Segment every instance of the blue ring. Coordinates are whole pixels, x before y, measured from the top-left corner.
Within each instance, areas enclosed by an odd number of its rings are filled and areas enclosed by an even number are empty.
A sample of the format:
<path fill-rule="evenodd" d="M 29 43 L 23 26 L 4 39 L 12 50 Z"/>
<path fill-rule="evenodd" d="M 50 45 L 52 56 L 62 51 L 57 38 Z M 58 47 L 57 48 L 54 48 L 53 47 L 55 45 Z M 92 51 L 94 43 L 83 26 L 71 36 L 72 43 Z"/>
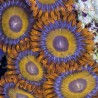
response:
<path fill-rule="evenodd" d="M 3 86 L 4 90 L 3 95 L 4 93 L 4 98 L 9 98 L 8 94 L 8 90 L 11 88 L 13 88 L 17 85 L 12 82 L 11 83 L 7 83 Z M 24 89 L 23 90 L 31 94 L 33 94 L 33 92 L 30 92 Z M 20 87 L 19 89 L 21 89 Z"/>
<path fill-rule="evenodd" d="M 50 12 L 51 10 L 55 10 L 55 9 L 60 7 L 60 6 L 64 7 L 64 2 L 68 1 L 66 0 L 62 1 L 64 0 L 56 0 L 54 4 L 43 4 L 38 1 L 40 0 L 36 0 L 36 4 L 37 4 L 39 11 L 41 9 L 44 13 L 46 11 Z"/>
<path fill-rule="evenodd" d="M 22 40 L 27 37 L 28 39 L 29 37 L 29 33 L 31 32 L 33 23 L 34 23 L 33 15 L 32 14 L 32 10 L 31 12 L 30 7 L 25 3 L 27 2 L 23 2 L 19 0 L 15 1 L 17 0 L 9 0 L 5 2 L 0 5 L 0 20 L 2 20 L 2 16 L 5 10 L 10 7 L 13 6 L 17 6 L 21 8 L 25 11 L 27 12 L 29 19 L 28 17 L 29 21 L 29 24 L 27 29 L 25 33 L 24 32 L 24 36 L 23 34 L 20 38 L 13 40 L 15 39 L 11 39 L 5 36 L 5 34 L 3 32 L 2 28 L 2 24 L 0 21 L 0 38 L 2 39 L 0 39 L 4 44 L 15 45 L 19 43 L 20 41 L 21 40 Z"/>
<path fill-rule="evenodd" d="M 63 21 L 61 20 L 59 21 L 55 21 L 53 25 L 53 23 L 48 24 L 50 25 L 44 26 L 44 29 L 41 30 L 42 32 L 41 40 L 40 45 L 41 49 L 44 51 L 45 55 L 45 57 L 48 57 L 48 60 L 49 62 L 54 61 L 54 63 L 59 63 L 64 62 L 65 63 L 69 61 L 73 60 L 77 61 L 77 58 L 81 56 L 82 54 L 82 52 L 86 51 L 84 48 L 85 44 L 86 45 L 83 41 L 85 40 L 85 36 L 84 38 L 80 32 L 76 32 L 77 27 L 76 26 L 72 26 L 72 23 L 70 22 L 68 23 L 67 21 Z M 74 54 L 64 58 L 60 58 L 55 56 L 49 52 L 47 48 L 46 41 L 48 35 L 52 30 L 56 30 L 54 29 L 67 29 L 72 32 L 72 33 L 76 39 L 77 44 L 77 48 L 75 53 Z"/>
<path fill-rule="evenodd" d="M 20 70 L 19 69 L 19 63 L 22 58 L 29 55 L 37 57 L 36 56 L 39 54 L 34 52 L 33 52 L 30 50 L 25 50 L 27 51 L 20 52 L 17 57 L 15 61 L 15 65 L 14 63 L 16 70 L 17 74 L 21 74 Z M 22 79 L 25 80 L 31 84 L 39 85 L 43 83 L 43 81 L 45 81 L 44 75 L 43 78 L 39 81 L 34 81 L 28 80 L 22 76 Z M 43 67 L 43 71 L 44 73 L 44 69 Z"/>
<path fill-rule="evenodd" d="M 3 91 L 4 95 L 4 98 L 10 98 L 8 96 L 8 92 L 9 88 L 11 88 L 15 87 L 15 84 L 13 83 L 6 83 L 4 86 L 4 93 Z"/>
<path fill-rule="evenodd" d="M 65 72 L 63 73 L 55 79 L 54 89 L 56 93 L 59 98 L 65 98 L 61 92 L 60 87 L 61 89 L 61 84 L 63 79 L 70 75 L 74 73 L 78 72 L 80 71 L 67 71 L 69 72 Z M 93 95 L 97 95 L 96 94 L 98 91 L 98 77 L 94 71 L 93 73 L 93 68 L 89 66 L 86 66 L 82 68 L 82 71 L 87 71 L 94 77 L 96 81 L 96 85 L 94 89 L 86 96 L 84 97 L 87 98 L 92 98 Z"/>

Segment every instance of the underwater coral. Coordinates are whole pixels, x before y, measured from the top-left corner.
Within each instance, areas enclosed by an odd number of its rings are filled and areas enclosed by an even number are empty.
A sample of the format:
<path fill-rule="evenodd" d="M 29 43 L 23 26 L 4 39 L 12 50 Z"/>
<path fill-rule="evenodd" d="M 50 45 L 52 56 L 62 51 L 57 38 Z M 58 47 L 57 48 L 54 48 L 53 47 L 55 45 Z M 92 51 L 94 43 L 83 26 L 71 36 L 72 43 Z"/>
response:
<path fill-rule="evenodd" d="M 98 4 L 98 0 L 0 0 L 0 98 L 98 98 L 98 7 L 97 9 Z"/>

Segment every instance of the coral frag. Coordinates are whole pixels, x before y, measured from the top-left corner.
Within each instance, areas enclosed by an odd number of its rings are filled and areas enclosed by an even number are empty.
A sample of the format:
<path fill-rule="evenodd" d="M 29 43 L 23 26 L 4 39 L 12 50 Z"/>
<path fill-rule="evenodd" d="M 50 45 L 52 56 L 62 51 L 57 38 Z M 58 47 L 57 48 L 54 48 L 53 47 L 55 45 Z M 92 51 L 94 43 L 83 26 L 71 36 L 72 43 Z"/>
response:
<path fill-rule="evenodd" d="M 98 15 L 97 0 L 39 0 L 0 0 L 0 69 L 0 98 L 98 98 L 98 48 L 97 50 L 98 42 Z M 91 8 L 95 9 L 91 11 L 86 11 Z"/>

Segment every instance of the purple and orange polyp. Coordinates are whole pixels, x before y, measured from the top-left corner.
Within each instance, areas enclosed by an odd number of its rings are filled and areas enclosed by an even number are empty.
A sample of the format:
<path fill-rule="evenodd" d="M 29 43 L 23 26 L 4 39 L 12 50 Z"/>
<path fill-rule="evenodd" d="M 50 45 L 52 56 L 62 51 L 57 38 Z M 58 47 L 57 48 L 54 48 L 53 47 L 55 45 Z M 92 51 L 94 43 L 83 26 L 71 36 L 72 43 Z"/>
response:
<path fill-rule="evenodd" d="M 46 22 L 39 22 L 40 25 L 38 27 L 38 21 L 34 26 L 34 28 L 31 33 L 32 47 L 33 51 L 41 53 L 38 56 L 38 61 L 42 62 L 44 66 L 49 65 L 55 65 L 55 64 L 59 65 L 59 64 L 61 65 L 65 63 L 74 63 L 78 64 L 78 63 L 83 65 L 87 63 L 90 59 L 91 61 L 91 55 L 88 54 L 92 52 L 93 52 L 93 46 L 94 48 L 93 39 L 93 35 L 89 32 L 87 28 L 83 29 L 82 28 L 79 21 L 79 23 L 76 23 L 76 19 L 73 18 L 74 15 L 70 15 L 65 18 L 67 19 L 61 20 L 57 20 L 53 22 L 49 21 L 48 23 Z"/>
<path fill-rule="evenodd" d="M 28 92 L 25 91 L 21 89 L 17 88 L 13 87 L 15 88 L 10 88 L 8 92 L 8 96 L 11 98 L 34 98 L 34 96 Z"/>
<path fill-rule="evenodd" d="M 33 93 L 34 89 L 32 89 L 36 86 L 30 84 L 27 82 L 23 80 L 19 79 L 19 77 L 15 75 L 7 75 L 7 74 L 3 76 L 0 80 L 0 98 L 35 98 L 36 95 L 33 94 L 34 92 Z"/>
<path fill-rule="evenodd" d="M 25 48 L 20 45 L 22 44 L 29 44 L 29 34 L 32 30 L 32 26 L 34 22 L 33 16 L 29 6 L 27 5 L 25 1 L 17 0 L 19 1 L 13 0 L 13 3 L 12 0 L 7 0 L 3 2 L 0 6 L 0 20 L 1 18 L 0 28 L 1 32 L 0 33 L 0 38 L 1 36 L 0 43 L 2 44 L 0 48 L 1 48 L 5 51 L 3 52 L 18 51 L 22 49 L 20 48 Z M 27 41 L 28 38 L 28 43 Z M 25 47 L 27 47 L 26 45 Z"/>
<path fill-rule="evenodd" d="M 40 84 L 45 80 L 44 75 L 44 69 L 41 63 L 37 62 L 36 57 L 37 53 L 32 52 L 34 51 L 28 50 L 24 50 L 26 51 L 17 52 L 15 56 L 14 57 L 10 57 L 10 55 L 9 53 L 8 59 L 12 59 L 11 60 L 12 65 L 11 66 L 9 61 L 8 64 L 7 68 L 11 70 L 8 70 L 7 74 L 13 74 L 21 76 L 20 78 L 27 81 L 31 84 L 39 85 Z M 13 55 L 12 53 L 11 55 Z"/>
<path fill-rule="evenodd" d="M 23 78 L 31 82 L 31 83 L 35 83 L 40 82 L 43 78 L 44 71 L 41 64 L 37 62 L 35 57 L 34 56 L 34 55 L 27 54 L 27 55 L 23 57 L 20 59 L 18 67 L 19 69 L 17 69 L 17 73 L 18 71 L 19 70 L 19 74 L 23 75 L 22 76 L 22 78 Z"/>
<path fill-rule="evenodd" d="M 96 72 L 95 73 L 92 65 L 92 67 L 88 66 L 83 66 L 85 67 L 80 67 L 80 69 L 78 70 L 72 70 L 72 69 L 68 71 L 63 71 L 62 69 L 62 73 L 61 71 L 59 74 L 57 70 L 54 74 L 52 74 L 47 77 L 47 81 L 45 81 L 44 85 L 43 83 L 44 87 L 43 85 L 45 91 L 44 96 L 46 98 L 50 98 L 51 95 L 51 98 L 93 98 L 93 95 L 97 95 L 96 94 L 98 91 L 98 76 Z M 71 65 L 70 67 L 72 67 Z"/>
<path fill-rule="evenodd" d="M 67 4 L 71 6 L 73 4 L 73 0 L 26 0 L 27 2 L 31 7 L 31 8 L 34 12 L 34 14 L 33 15 L 37 18 L 42 18 L 43 20 L 46 19 L 50 19 L 48 20 L 55 19 L 53 20 L 60 19 L 60 14 L 64 14 L 62 13 L 66 11 L 64 10 L 68 10 L 63 8 L 66 6 L 67 6 Z"/>

